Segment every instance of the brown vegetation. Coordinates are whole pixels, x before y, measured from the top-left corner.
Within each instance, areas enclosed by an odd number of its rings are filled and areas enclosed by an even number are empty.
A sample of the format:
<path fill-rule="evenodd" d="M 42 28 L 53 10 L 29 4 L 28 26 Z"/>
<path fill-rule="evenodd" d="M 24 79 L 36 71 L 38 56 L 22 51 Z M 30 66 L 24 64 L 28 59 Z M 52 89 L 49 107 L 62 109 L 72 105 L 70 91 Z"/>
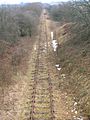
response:
<path fill-rule="evenodd" d="M 88 1 L 74 1 L 76 2 L 71 2 L 61 3 L 60 5 L 52 6 L 51 10 L 49 9 L 51 15 L 54 20 L 59 22 L 60 26 L 57 28 L 56 29 L 57 37 L 56 35 L 59 44 L 57 57 L 56 63 L 59 63 L 61 68 L 60 75 L 62 76 L 64 73 L 65 77 L 63 80 L 61 76 L 61 79 L 59 87 L 65 91 L 67 91 L 67 93 L 73 96 L 75 101 L 77 101 L 78 104 L 77 109 L 80 113 L 83 116 L 87 116 L 89 120 L 90 118 L 90 33 L 90 25 L 87 24 L 90 24 L 89 18 L 90 20 L 89 12 L 90 8 L 89 3 Z"/>
<path fill-rule="evenodd" d="M 18 72 L 18 70 L 21 70 L 24 75 L 27 68 L 28 55 L 29 55 L 31 51 L 32 45 L 34 42 L 34 40 L 30 38 L 34 36 L 37 34 L 37 30 L 39 21 L 39 19 L 42 9 L 41 3 L 31 3 L 33 4 L 15 5 L 1 5 L 0 8 L 0 86 L 4 86 L 7 84 L 9 85 L 15 82 L 12 79 L 12 75 L 17 74 Z"/>
<path fill-rule="evenodd" d="M 11 79 L 12 77 L 12 75 L 16 75 L 20 69 L 24 75 L 25 74 L 27 69 L 28 55 L 29 57 L 34 41 L 33 41 L 28 37 L 24 37 L 26 38 L 21 38 L 21 39 L 17 44 L 13 46 L 7 45 L 4 43 L 0 44 L 1 45 L 5 47 L 4 53 L 2 55 L 0 59 L 0 67 L 1 65 L 0 70 L 0 86 L 4 86 L 3 85 L 5 86 L 7 84 L 9 85 L 15 83 L 13 82 L 16 82 Z"/>

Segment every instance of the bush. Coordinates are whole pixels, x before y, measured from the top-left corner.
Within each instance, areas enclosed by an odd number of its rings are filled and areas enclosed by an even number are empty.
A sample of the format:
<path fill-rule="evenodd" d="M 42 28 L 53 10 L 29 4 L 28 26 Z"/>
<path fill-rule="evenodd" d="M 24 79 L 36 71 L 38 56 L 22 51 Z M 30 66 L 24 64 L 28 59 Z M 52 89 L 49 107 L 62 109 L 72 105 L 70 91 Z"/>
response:
<path fill-rule="evenodd" d="M 63 90 L 65 90 L 71 95 L 75 97 L 75 99 L 78 103 L 77 109 L 81 111 L 81 115 L 86 116 L 90 119 L 90 80 L 89 82 L 90 76 L 89 71 L 90 71 L 89 67 L 90 59 L 90 53 L 89 55 L 90 47 L 90 1 L 83 0 L 81 1 L 76 1 L 61 3 L 58 5 L 51 6 L 49 9 L 49 12 L 53 20 L 57 21 L 63 24 L 64 24 L 61 28 L 58 29 L 59 33 L 57 34 L 58 42 L 59 42 L 61 47 L 59 48 L 58 49 L 58 59 L 59 63 L 62 67 L 61 74 L 66 74 L 66 79 L 62 81 L 62 79 L 61 79 L 59 87 L 63 88 Z M 65 31 L 65 27 L 63 27 L 63 26 L 67 26 L 68 24 L 70 27 L 70 29 L 67 29 L 66 34 L 66 38 L 62 31 Z M 64 42 L 61 43 L 61 38 Z"/>
<path fill-rule="evenodd" d="M 35 3 L 31 4 L 17 5 L 16 6 L 12 5 L 6 6 L 8 5 L 4 6 L 6 5 L 3 6 L 0 6 L 0 39 L 3 40 L 4 40 L 10 43 L 14 43 L 17 42 L 19 37 L 22 36 L 30 36 L 34 34 L 35 32 L 36 34 L 37 27 L 39 22 L 39 18 L 42 10 L 41 4 L 39 3 L 35 4 Z"/>
<path fill-rule="evenodd" d="M 15 43 L 17 40 L 19 35 L 18 31 L 18 27 L 16 23 L 14 18 L 13 17 L 6 9 L 2 8 L 0 10 L 0 39 L 3 40 L 7 41 L 8 42 Z"/>
<path fill-rule="evenodd" d="M 36 34 L 37 32 L 37 28 L 39 21 L 40 16 L 42 9 L 41 5 L 40 3 L 36 4 L 32 3 L 34 4 L 12 5 L 0 5 L 0 86 L 8 84 L 9 85 L 10 85 L 12 76 L 14 70 L 15 74 L 16 74 L 19 69 L 23 71 L 26 69 L 24 69 L 26 66 L 26 60 L 28 57 L 28 50 L 31 49 L 31 46 L 29 46 L 28 45 L 29 41 L 30 43 L 29 45 L 32 45 L 33 41 L 30 40 L 28 36 L 30 36 L 30 37 Z M 24 38 L 19 38 L 25 36 L 26 36 L 25 40 Z M 25 64 L 25 66 L 21 65 L 24 64 Z M 26 47 L 26 48 L 23 47 L 27 46 Z M 12 82 L 14 82 L 13 79 Z M 23 70 L 22 69 L 23 67 Z"/>

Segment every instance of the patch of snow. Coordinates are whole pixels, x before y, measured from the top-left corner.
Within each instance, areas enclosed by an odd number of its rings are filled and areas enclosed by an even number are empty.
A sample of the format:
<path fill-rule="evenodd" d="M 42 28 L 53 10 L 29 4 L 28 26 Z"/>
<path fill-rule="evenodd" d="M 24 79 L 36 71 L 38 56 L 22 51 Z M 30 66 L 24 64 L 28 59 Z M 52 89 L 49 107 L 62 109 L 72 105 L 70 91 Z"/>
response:
<path fill-rule="evenodd" d="M 81 116 L 80 115 L 79 120 L 83 120 L 83 117 Z"/>
<path fill-rule="evenodd" d="M 35 44 L 34 49 L 35 51 L 37 49 Z"/>
<path fill-rule="evenodd" d="M 45 42 L 45 47 L 47 47 L 47 44 Z"/>
<path fill-rule="evenodd" d="M 51 32 L 51 39 L 53 39 L 53 32 Z"/>
<path fill-rule="evenodd" d="M 75 107 L 77 104 L 77 102 L 75 102 L 74 105 Z"/>
<path fill-rule="evenodd" d="M 53 40 L 52 42 L 52 46 L 54 49 L 55 52 L 58 46 L 57 40 Z"/>
<path fill-rule="evenodd" d="M 76 116 L 73 116 L 73 118 L 76 118 Z"/>
<path fill-rule="evenodd" d="M 80 117 L 76 117 L 76 120 L 83 120 L 83 117 L 81 115 Z"/>
<path fill-rule="evenodd" d="M 59 67 L 59 64 L 54 65 L 57 67 Z"/>
<path fill-rule="evenodd" d="M 56 66 L 57 70 L 59 70 L 60 72 L 61 68 L 59 64 L 54 65 Z"/>
<path fill-rule="evenodd" d="M 71 112 L 74 112 L 74 110 L 71 110 Z"/>
<path fill-rule="evenodd" d="M 79 112 L 75 111 L 75 115 L 76 114 Z"/>
<path fill-rule="evenodd" d="M 60 69 L 62 68 L 57 68 L 58 71 L 62 70 Z"/>

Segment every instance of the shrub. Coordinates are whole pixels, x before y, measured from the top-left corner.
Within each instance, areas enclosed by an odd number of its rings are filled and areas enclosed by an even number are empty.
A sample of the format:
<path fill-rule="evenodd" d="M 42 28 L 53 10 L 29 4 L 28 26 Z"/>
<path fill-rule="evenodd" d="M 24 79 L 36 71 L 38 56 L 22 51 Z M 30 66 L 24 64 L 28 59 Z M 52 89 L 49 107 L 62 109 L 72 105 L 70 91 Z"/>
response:
<path fill-rule="evenodd" d="M 19 33 L 18 35 L 18 27 L 16 23 L 14 18 L 12 16 L 7 10 L 8 9 L 0 8 L 0 39 L 3 40 L 7 41 L 8 42 L 15 43 L 17 41 Z"/>

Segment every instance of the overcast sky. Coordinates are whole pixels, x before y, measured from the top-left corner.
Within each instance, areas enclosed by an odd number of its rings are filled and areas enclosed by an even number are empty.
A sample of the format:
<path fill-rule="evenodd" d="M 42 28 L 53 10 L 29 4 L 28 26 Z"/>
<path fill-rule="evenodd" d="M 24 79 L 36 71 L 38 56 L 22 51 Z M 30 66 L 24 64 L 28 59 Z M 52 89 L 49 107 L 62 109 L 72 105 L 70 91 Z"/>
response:
<path fill-rule="evenodd" d="M 25 3 L 30 2 L 28 3 L 33 2 L 37 2 L 48 3 L 57 2 L 64 1 L 68 1 L 66 0 L 0 0 L 0 4 L 14 4 L 23 3 L 21 2 Z"/>

